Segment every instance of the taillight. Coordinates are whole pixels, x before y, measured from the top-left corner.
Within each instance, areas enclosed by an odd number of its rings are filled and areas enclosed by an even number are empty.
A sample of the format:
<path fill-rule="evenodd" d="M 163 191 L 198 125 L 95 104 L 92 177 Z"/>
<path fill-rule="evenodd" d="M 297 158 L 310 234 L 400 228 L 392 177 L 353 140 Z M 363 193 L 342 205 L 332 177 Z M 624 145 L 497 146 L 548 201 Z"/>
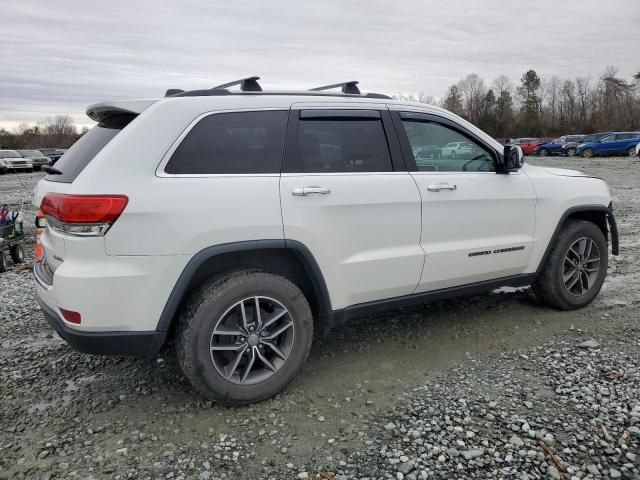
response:
<path fill-rule="evenodd" d="M 128 197 L 121 195 L 71 195 L 51 193 L 42 198 L 41 209 L 47 220 L 47 224 L 53 229 L 62 233 L 79 236 L 100 236 L 105 234 L 125 209 L 128 202 Z"/>

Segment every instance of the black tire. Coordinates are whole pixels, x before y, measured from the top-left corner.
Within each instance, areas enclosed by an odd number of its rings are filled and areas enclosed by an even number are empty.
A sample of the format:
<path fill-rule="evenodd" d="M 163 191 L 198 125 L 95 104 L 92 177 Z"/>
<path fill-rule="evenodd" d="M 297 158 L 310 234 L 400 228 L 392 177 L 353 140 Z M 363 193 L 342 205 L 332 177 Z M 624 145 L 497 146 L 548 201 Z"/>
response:
<path fill-rule="evenodd" d="M 7 255 L 4 252 L 0 251 L 0 273 L 6 272 L 7 271 L 9 267 L 9 263 Z"/>
<path fill-rule="evenodd" d="M 589 148 L 587 148 L 582 151 L 582 157 L 585 158 L 591 158 L 594 156 L 594 152 L 593 149 Z"/>
<path fill-rule="evenodd" d="M 629 148 L 628 152 L 628 156 L 633 157 L 637 156 L 636 155 L 636 147 L 634 146 L 630 148 Z"/>
<path fill-rule="evenodd" d="M 22 246 L 22 245 L 17 244 L 19 245 L 14 245 L 10 250 L 10 254 L 12 259 L 15 264 L 20 264 L 24 262 L 24 250 Z"/>
<path fill-rule="evenodd" d="M 567 149 L 566 154 L 567 156 L 572 157 L 576 156 L 576 154 L 577 152 L 575 147 L 572 147 Z"/>
<path fill-rule="evenodd" d="M 285 278 L 271 273 L 253 270 L 243 270 L 210 280 L 195 292 L 187 302 L 181 312 L 176 337 L 176 352 L 180 368 L 196 390 L 208 398 L 221 403 L 231 405 L 241 405 L 260 401 L 275 395 L 286 387 L 294 378 L 304 363 L 310 351 L 313 334 L 313 319 L 310 307 L 304 295 L 297 286 Z M 277 370 L 264 380 L 253 384 L 238 384 L 223 376 L 214 365 L 211 352 L 211 342 L 213 331 L 219 319 L 234 305 L 244 299 L 253 296 L 268 297 L 274 299 L 287 309 L 293 324 L 293 338 L 288 356 Z"/>
<path fill-rule="evenodd" d="M 549 152 L 550 153 L 548 149 L 541 149 L 539 153 L 540 156 L 544 157 L 549 156 Z"/>
<path fill-rule="evenodd" d="M 551 252 L 546 261 L 540 274 L 533 285 L 535 292 L 543 302 L 558 309 L 569 310 L 581 308 L 589 304 L 599 293 L 606 275 L 608 263 L 608 248 L 605 236 L 598 226 L 591 222 L 582 220 L 570 220 L 563 226 L 552 247 Z M 565 285 L 563 277 L 564 273 L 565 258 L 575 241 L 585 237 L 593 241 L 599 250 L 599 269 L 591 287 L 583 294 L 579 295 L 571 294 Z"/>

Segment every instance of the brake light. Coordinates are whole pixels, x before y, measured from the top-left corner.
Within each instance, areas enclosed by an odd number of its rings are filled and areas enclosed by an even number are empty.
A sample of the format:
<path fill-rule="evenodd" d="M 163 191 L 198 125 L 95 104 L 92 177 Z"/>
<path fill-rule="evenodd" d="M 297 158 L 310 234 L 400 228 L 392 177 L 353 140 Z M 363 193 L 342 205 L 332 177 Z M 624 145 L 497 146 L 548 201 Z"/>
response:
<path fill-rule="evenodd" d="M 47 220 L 47 224 L 53 229 L 63 233 L 79 236 L 103 236 L 123 212 L 128 202 L 128 197 L 121 195 L 71 195 L 51 193 L 42 198 L 41 209 Z"/>

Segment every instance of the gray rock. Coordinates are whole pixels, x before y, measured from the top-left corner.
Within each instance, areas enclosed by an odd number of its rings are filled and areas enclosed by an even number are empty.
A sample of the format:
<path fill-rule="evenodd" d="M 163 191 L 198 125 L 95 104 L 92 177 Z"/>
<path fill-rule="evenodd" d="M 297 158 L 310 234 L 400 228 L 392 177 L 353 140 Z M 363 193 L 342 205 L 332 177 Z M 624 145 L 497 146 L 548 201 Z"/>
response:
<path fill-rule="evenodd" d="M 461 455 L 468 461 L 476 458 L 481 456 L 485 453 L 485 449 L 471 449 L 469 450 L 465 450 L 461 452 Z"/>
<path fill-rule="evenodd" d="M 600 343 L 595 340 L 591 339 L 580 343 L 578 346 L 579 348 L 588 349 L 595 349 L 600 347 Z"/>

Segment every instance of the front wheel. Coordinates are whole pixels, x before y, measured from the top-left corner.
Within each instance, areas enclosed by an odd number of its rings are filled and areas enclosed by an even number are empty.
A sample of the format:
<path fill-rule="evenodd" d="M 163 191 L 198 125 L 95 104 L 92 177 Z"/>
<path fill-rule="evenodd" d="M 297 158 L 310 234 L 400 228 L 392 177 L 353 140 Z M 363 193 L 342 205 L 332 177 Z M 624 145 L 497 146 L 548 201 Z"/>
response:
<path fill-rule="evenodd" d="M 605 279 L 608 263 L 608 249 L 605 236 L 598 226 L 591 222 L 580 220 L 570 220 L 563 227 L 555 242 L 539 276 L 534 283 L 534 290 L 545 303 L 563 310 L 570 310 L 580 308 L 589 304 L 599 292 Z"/>
<path fill-rule="evenodd" d="M 594 154 L 593 150 L 591 148 L 587 148 L 583 150 L 582 155 L 583 158 L 592 158 Z"/>
<path fill-rule="evenodd" d="M 176 342 L 178 361 L 182 371 L 197 390 L 210 399 L 227 404 L 248 404 L 274 396 L 291 382 L 307 358 L 311 345 L 313 333 L 313 318 L 308 302 L 299 288 L 284 277 L 266 272 L 253 270 L 243 270 L 209 281 L 192 296 L 181 313 Z"/>
<path fill-rule="evenodd" d="M 544 157 L 549 156 L 549 150 L 545 149 L 541 149 L 540 152 L 540 156 Z"/>

